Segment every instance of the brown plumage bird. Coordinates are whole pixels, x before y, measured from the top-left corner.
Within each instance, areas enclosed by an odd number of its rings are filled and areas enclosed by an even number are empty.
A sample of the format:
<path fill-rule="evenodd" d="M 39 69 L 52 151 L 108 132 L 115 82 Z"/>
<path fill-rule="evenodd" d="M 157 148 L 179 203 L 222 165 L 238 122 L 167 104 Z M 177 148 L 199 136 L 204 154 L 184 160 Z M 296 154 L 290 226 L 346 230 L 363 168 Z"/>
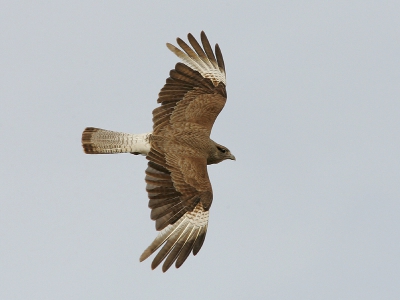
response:
<path fill-rule="evenodd" d="M 140 257 L 140 261 L 145 260 L 160 247 L 163 246 L 154 259 L 151 266 L 153 270 L 164 260 L 162 271 L 167 271 L 174 262 L 178 269 L 192 252 L 195 256 L 202 246 L 207 232 L 209 213 L 213 198 L 212 188 L 207 171 L 207 165 L 215 164 L 227 159 L 235 160 L 229 149 L 210 139 L 212 127 L 218 115 L 223 108 L 227 99 L 225 68 L 221 51 L 217 43 L 215 47 L 215 55 L 204 32 L 201 32 L 202 47 L 190 33 L 188 39 L 192 48 L 178 37 L 177 42 L 183 51 L 170 44 L 166 46 L 184 62 L 177 63 L 159 94 L 157 102 L 162 105 L 153 110 L 153 133 L 131 134 L 114 132 L 91 127 L 85 129 L 82 136 L 83 150 L 88 154 L 123 153 L 143 154 L 149 160 L 145 178 L 151 212 L 151 219 L 156 220 L 156 229 L 161 232 Z"/>

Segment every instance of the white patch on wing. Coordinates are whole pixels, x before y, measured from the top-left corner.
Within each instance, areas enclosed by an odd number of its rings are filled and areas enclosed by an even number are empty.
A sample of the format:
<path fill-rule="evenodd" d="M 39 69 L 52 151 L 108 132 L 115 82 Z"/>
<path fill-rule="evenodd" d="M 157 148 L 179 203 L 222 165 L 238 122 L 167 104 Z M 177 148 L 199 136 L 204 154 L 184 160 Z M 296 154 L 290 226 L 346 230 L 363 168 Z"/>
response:
<path fill-rule="evenodd" d="M 168 43 L 167 44 L 167 48 L 171 51 L 181 59 L 183 63 L 201 74 L 205 78 L 211 79 L 211 80 L 216 87 L 220 81 L 226 85 L 226 76 L 225 71 L 216 64 L 211 61 L 206 57 L 204 59 L 196 54 L 191 57 L 173 45 Z"/>
<path fill-rule="evenodd" d="M 186 241 L 187 242 L 190 240 L 197 239 L 200 229 L 207 228 L 209 215 L 209 211 L 204 211 L 201 205 L 202 204 L 198 204 L 192 212 L 188 212 L 178 220 L 175 224 L 169 225 L 161 231 L 155 239 L 150 245 L 142 254 L 140 257 L 140 261 L 144 261 L 146 259 L 168 240 L 177 238 L 173 246 L 179 242 L 181 238 L 185 236 L 185 232 L 189 231 L 191 232 Z M 197 234 L 192 234 L 192 233 L 197 230 Z M 172 245 L 171 251 L 173 247 Z"/>
<path fill-rule="evenodd" d="M 209 211 L 204 211 L 198 204 L 192 212 L 185 213 L 187 214 L 183 215 L 188 219 L 192 226 L 201 227 L 206 226 L 208 223 L 209 215 Z"/>

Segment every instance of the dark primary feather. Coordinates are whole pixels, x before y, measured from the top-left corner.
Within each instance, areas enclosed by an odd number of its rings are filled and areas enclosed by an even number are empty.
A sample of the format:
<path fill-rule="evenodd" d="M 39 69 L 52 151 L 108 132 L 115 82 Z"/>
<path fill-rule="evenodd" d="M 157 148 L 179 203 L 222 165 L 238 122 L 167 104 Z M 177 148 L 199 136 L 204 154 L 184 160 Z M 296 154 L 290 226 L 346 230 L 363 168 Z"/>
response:
<path fill-rule="evenodd" d="M 218 66 L 224 70 L 225 72 L 225 66 L 223 58 L 222 53 L 218 44 L 216 44 L 215 48 L 216 52 L 217 62 L 218 62 Z"/>
<path fill-rule="evenodd" d="M 201 59 L 204 61 L 207 61 L 207 57 L 206 54 L 195 38 L 194 38 L 192 34 L 189 33 L 188 35 L 188 39 L 193 48 Z"/>
<path fill-rule="evenodd" d="M 177 42 L 179 45 L 188 55 L 190 57 L 193 59 L 194 59 L 198 56 L 197 55 L 183 40 L 179 38 L 177 38 Z"/>
<path fill-rule="evenodd" d="M 203 30 L 201 33 L 201 40 L 205 51 L 209 60 L 212 62 L 215 67 L 219 66 L 218 65 L 216 62 L 216 60 L 213 51 L 206 35 Z"/>

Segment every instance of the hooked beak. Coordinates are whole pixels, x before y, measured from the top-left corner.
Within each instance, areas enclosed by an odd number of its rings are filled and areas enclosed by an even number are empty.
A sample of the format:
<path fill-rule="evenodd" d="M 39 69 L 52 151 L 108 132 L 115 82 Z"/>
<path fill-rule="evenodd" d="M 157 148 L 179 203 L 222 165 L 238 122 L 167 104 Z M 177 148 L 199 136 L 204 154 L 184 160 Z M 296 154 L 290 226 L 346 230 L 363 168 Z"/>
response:
<path fill-rule="evenodd" d="M 232 160 L 235 160 L 236 162 L 236 159 L 234 155 L 232 154 L 231 153 L 229 158 Z"/>

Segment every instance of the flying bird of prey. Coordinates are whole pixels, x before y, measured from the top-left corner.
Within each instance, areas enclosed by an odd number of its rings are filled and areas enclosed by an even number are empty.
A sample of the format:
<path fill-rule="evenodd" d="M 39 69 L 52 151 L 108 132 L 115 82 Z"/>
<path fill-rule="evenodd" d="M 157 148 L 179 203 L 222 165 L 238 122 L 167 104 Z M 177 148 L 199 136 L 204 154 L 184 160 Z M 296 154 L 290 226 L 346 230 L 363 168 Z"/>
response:
<path fill-rule="evenodd" d="M 140 257 L 140 261 L 145 260 L 159 248 L 163 246 L 154 259 L 151 266 L 153 270 L 164 260 L 162 271 L 167 271 L 174 262 L 178 269 L 192 252 L 195 256 L 202 247 L 207 232 L 209 213 L 213 198 L 212 188 L 207 171 L 207 165 L 216 164 L 227 159 L 236 160 L 227 147 L 219 144 L 210 139 L 212 127 L 218 115 L 223 108 L 227 99 L 225 67 L 221 51 L 217 43 L 215 47 L 215 55 L 204 32 L 201 33 L 202 48 L 191 33 L 187 35 L 191 47 L 178 37 L 177 42 L 181 50 L 167 42 L 167 47 L 182 60 L 182 63 L 177 63 L 159 94 L 157 102 L 161 105 L 153 110 L 153 132 L 141 134 L 128 134 L 89 127 L 84 130 L 82 137 L 82 143 L 85 154 L 96 154 L 130 153 L 146 155 L 148 162 L 145 179 L 151 213 L 151 219 L 155 221 L 156 228 L 160 233 Z"/>

